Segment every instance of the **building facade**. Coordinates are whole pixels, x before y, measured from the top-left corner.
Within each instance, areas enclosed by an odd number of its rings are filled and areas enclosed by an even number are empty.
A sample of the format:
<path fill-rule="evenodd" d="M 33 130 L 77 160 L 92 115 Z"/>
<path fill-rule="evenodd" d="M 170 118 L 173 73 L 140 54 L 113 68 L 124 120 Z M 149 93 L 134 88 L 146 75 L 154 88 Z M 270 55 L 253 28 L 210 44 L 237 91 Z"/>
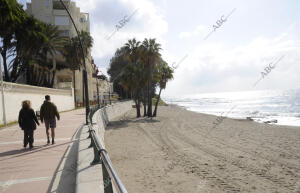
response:
<path fill-rule="evenodd" d="M 46 23 L 50 23 L 57 26 L 62 36 L 69 37 L 71 38 L 77 36 L 76 31 L 68 14 L 59 0 L 31 0 L 31 3 L 27 3 L 27 13 L 33 15 L 37 19 L 41 21 Z M 74 74 L 71 70 L 67 69 L 63 69 L 56 72 L 56 76 L 54 82 L 54 88 L 68 88 L 73 87 L 75 96 L 75 102 L 79 104 L 83 104 L 84 98 L 83 81 L 82 70 L 76 70 Z M 91 51 L 89 51 L 86 60 L 86 67 L 88 76 L 89 96 L 89 100 L 93 101 L 97 100 L 97 85 L 100 94 L 112 92 L 110 83 L 104 80 L 99 79 L 97 75 L 95 75 L 97 67 L 96 67 L 91 56 Z M 88 13 L 81 12 L 79 7 L 76 6 L 76 3 L 69 0 L 63 0 L 63 2 L 68 9 L 73 19 L 76 26 L 79 31 L 83 31 L 90 32 L 90 19 Z M 63 57 L 58 55 L 56 59 L 62 62 L 66 62 Z M 99 97 L 102 99 L 104 98 L 103 94 Z"/>

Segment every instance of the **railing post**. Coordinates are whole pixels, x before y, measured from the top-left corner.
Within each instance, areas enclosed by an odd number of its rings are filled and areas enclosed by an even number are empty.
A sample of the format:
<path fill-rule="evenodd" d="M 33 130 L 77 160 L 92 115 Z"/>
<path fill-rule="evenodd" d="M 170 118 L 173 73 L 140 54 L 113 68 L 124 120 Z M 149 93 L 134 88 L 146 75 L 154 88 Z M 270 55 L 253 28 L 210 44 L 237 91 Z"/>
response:
<path fill-rule="evenodd" d="M 104 193 L 113 193 L 112 182 L 111 184 L 111 179 L 104 164 L 102 163 L 103 180 L 104 184 Z"/>
<path fill-rule="evenodd" d="M 91 165 L 101 164 L 102 163 L 99 151 L 98 151 L 96 146 L 95 143 L 93 147 L 94 153 L 94 159 L 91 163 Z"/>
<path fill-rule="evenodd" d="M 89 138 L 91 138 L 91 142 L 88 148 L 95 147 L 95 142 L 94 142 L 91 132 L 94 130 L 91 130 L 90 133 L 91 137 Z"/>
<path fill-rule="evenodd" d="M 89 118 L 90 124 L 92 124 L 92 118 L 94 109 L 92 108 L 90 109 Z"/>
<path fill-rule="evenodd" d="M 89 135 L 87 138 L 87 139 L 91 138 L 91 134 L 92 130 L 89 125 L 89 131 L 88 129 Z"/>
<path fill-rule="evenodd" d="M 89 129 L 88 133 L 89 131 L 89 137 L 88 135 L 87 139 L 91 138 L 91 131 Z"/>
<path fill-rule="evenodd" d="M 113 192 L 112 180 L 114 181 L 116 186 L 115 187 L 118 192 L 127 193 L 127 191 L 123 184 L 117 175 L 116 171 L 114 170 L 111 162 L 108 156 L 106 151 L 103 147 L 101 143 L 96 134 L 96 132 L 93 128 L 92 118 L 95 113 L 99 108 L 99 106 L 95 106 L 95 107 L 91 109 L 89 116 L 90 122 L 88 125 L 89 129 L 89 134 L 91 139 L 91 143 L 89 147 L 93 147 L 94 157 L 93 161 L 90 163 L 91 165 L 102 164 L 103 186 L 104 184 L 104 193 L 113 193 L 114 191 Z M 106 126 L 109 121 L 108 118 L 106 110 L 106 106 L 100 105 L 99 117 L 100 116 L 102 117 L 103 125 Z"/>

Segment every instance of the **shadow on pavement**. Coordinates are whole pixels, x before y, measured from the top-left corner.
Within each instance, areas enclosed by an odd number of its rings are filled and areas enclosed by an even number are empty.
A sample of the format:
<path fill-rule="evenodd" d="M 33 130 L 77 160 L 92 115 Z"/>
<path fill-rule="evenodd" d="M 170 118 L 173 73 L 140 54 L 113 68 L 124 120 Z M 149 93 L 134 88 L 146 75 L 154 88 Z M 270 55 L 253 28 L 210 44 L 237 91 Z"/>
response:
<path fill-rule="evenodd" d="M 64 153 L 54 173 L 51 181 L 48 187 L 47 193 L 64 193 L 66 192 L 71 193 L 75 193 L 76 181 L 77 159 L 78 150 L 79 146 L 79 142 L 83 140 L 78 140 L 78 139 L 81 134 L 84 127 L 84 125 L 82 125 L 74 134 L 77 132 L 76 136 L 71 138 L 75 140 L 70 141 L 75 143 L 69 146 L 68 147 Z M 65 164 L 62 166 L 63 162 Z"/>
<path fill-rule="evenodd" d="M 16 155 L 17 156 L 10 157 L 5 159 L 1 159 L 0 161 L 2 161 L 12 159 L 18 157 L 27 155 L 42 151 L 54 148 L 60 146 L 62 146 L 73 142 L 75 141 L 69 141 L 71 142 L 67 142 L 60 144 L 50 145 L 34 146 L 34 148 L 30 150 L 31 149 L 24 149 L 12 150 L 5 152 L 0 153 L 0 158 L 3 157 L 12 155 Z M 20 155 L 17 155 L 18 153 Z"/>
<path fill-rule="evenodd" d="M 34 148 L 30 150 L 29 148 L 23 149 L 25 148 L 20 149 L 7 151 L 5 152 L 1 152 L 0 154 L 0 158 L 3 157 L 13 155 L 19 154 L 27 152 L 37 150 L 35 149 L 43 148 L 40 146 L 35 146 Z M 2 161 L 1 159 L 0 161 Z"/>

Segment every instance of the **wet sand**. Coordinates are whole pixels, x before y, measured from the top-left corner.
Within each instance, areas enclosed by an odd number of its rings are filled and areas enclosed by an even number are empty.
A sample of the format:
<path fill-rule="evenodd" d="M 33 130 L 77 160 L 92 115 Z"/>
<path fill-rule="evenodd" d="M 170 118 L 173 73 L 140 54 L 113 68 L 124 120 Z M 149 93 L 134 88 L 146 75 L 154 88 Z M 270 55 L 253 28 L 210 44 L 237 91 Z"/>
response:
<path fill-rule="evenodd" d="M 225 192 L 282 193 L 300 193 L 300 127 L 278 126 L 258 123 L 246 120 L 222 119 L 217 120 L 216 116 L 202 114 L 193 112 L 175 106 L 159 107 L 158 117 L 152 119 L 146 118 L 135 118 L 135 108 L 119 119 L 110 123 L 105 134 L 105 144 L 111 159 L 121 179 L 130 193 L 139 193 L 143 192 L 150 193 L 221 193 Z M 218 121 L 218 125 L 213 124 Z"/>

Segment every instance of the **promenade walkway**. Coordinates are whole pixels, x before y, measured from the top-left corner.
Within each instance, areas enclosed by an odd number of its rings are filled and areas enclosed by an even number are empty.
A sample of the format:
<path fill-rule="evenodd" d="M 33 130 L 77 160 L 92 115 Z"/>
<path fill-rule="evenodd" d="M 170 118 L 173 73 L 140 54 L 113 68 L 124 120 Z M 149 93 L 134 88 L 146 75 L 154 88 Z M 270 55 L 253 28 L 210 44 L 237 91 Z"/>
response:
<path fill-rule="evenodd" d="M 37 127 L 34 135 L 35 139 L 34 145 L 35 147 L 31 150 L 23 148 L 23 131 L 16 125 L 5 128 L 0 130 L 0 193 L 44 193 L 49 192 L 53 193 L 64 192 L 71 193 L 75 192 L 76 176 L 76 162 L 77 152 L 74 144 L 78 142 L 76 131 L 81 127 L 85 120 L 85 110 L 83 109 L 61 113 L 61 120 L 57 122 L 56 135 L 56 144 L 52 145 L 46 145 L 46 138 L 45 128 L 44 123 Z"/>

